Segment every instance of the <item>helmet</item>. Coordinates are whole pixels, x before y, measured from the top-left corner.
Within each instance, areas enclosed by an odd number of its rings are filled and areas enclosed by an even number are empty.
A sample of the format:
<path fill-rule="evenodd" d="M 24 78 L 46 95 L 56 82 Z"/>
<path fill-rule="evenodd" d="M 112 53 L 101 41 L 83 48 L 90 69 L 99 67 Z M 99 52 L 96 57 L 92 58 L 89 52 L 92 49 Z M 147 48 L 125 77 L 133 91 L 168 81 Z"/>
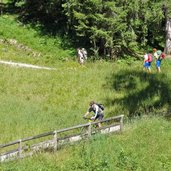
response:
<path fill-rule="evenodd" d="M 96 103 L 93 101 L 92 101 L 88 104 L 91 106 Z"/>

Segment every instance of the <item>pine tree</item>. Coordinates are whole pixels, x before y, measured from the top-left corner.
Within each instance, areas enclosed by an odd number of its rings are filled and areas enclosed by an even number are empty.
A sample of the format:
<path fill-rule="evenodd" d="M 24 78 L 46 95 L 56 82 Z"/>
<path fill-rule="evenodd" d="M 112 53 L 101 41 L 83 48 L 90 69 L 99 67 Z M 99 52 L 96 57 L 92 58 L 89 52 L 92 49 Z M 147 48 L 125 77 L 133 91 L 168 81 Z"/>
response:
<path fill-rule="evenodd" d="M 170 14 L 171 4 L 170 0 L 94 0 L 20 0 L 10 0 L 13 4 L 17 5 L 18 3 L 22 4 L 22 11 L 20 14 L 24 21 L 29 21 L 40 24 L 50 32 L 56 33 L 59 29 L 69 36 L 77 43 L 80 45 L 90 47 L 95 56 L 103 56 L 106 58 L 117 58 L 126 55 L 136 55 L 138 51 L 147 47 L 148 46 L 163 49 L 166 44 L 165 50 L 167 53 L 171 53 L 171 46 L 170 48 L 171 41 L 170 30 L 166 28 L 166 22 L 168 27 L 171 23 Z"/>
<path fill-rule="evenodd" d="M 171 2 L 169 1 L 167 1 L 164 3 L 163 4 L 162 10 L 165 17 L 166 27 L 166 37 L 165 50 L 164 48 L 165 53 L 171 55 Z"/>

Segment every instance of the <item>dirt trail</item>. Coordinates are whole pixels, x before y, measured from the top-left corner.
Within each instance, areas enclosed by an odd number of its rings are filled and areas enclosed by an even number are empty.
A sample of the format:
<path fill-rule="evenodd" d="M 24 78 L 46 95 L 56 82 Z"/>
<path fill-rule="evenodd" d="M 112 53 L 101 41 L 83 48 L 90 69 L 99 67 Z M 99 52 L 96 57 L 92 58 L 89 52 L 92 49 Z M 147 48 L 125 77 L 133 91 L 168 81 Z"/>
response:
<path fill-rule="evenodd" d="M 0 60 L 0 64 L 11 65 L 9 66 L 19 67 L 30 68 L 37 69 L 52 70 L 57 70 L 55 68 L 45 67 L 34 65 L 23 63 L 19 63 L 8 61 L 6 61 Z"/>

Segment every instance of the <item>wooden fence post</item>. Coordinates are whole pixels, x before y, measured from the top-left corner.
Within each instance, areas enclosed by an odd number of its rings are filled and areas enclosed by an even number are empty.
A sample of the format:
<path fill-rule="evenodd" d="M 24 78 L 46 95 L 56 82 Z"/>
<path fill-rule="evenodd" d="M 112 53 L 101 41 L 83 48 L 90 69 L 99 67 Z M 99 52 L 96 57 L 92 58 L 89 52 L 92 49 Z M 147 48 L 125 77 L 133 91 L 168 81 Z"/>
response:
<path fill-rule="evenodd" d="M 121 116 L 120 123 L 120 130 L 122 133 L 123 129 L 123 116 Z"/>
<path fill-rule="evenodd" d="M 0 15 L 4 14 L 3 13 L 3 0 L 0 0 Z"/>
<path fill-rule="evenodd" d="M 90 138 L 91 134 L 91 123 L 89 123 L 88 130 L 88 135 Z"/>
<path fill-rule="evenodd" d="M 57 131 L 54 131 L 54 151 L 58 150 L 57 149 L 58 144 L 57 141 L 58 141 L 57 138 Z"/>
<path fill-rule="evenodd" d="M 18 146 L 19 158 L 21 158 L 22 150 L 22 146 L 21 141 L 22 143 L 21 138 L 18 143 Z"/>

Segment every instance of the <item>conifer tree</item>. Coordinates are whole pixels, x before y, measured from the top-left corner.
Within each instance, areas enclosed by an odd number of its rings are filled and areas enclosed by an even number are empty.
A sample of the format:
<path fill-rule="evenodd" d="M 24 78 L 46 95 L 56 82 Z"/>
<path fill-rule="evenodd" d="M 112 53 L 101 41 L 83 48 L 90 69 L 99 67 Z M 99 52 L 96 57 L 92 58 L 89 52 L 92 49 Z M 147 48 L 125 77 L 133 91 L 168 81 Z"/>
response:
<path fill-rule="evenodd" d="M 124 56 L 125 54 L 130 55 L 134 54 L 135 55 L 142 49 L 146 48 L 148 46 L 163 49 L 168 53 L 171 53 L 171 36 L 169 27 L 171 24 L 170 14 L 171 4 L 170 0 L 105 0 L 36 0 L 10 0 L 14 5 L 22 4 L 22 11 L 20 14 L 25 21 L 30 21 L 41 24 L 44 27 L 48 28 L 47 30 L 54 33 L 60 28 L 64 34 L 71 36 L 74 41 L 85 46 L 90 47 L 95 56 L 103 56 L 106 58 L 112 58 Z"/>
<path fill-rule="evenodd" d="M 165 1 L 167 2 L 163 3 L 163 8 L 162 8 L 164 16 L 165 16 L 166 30 L 166 37 L 165 50 L 164 48 L 165 53 L 171 55 L 171 2 L 169 1 Z"/>

